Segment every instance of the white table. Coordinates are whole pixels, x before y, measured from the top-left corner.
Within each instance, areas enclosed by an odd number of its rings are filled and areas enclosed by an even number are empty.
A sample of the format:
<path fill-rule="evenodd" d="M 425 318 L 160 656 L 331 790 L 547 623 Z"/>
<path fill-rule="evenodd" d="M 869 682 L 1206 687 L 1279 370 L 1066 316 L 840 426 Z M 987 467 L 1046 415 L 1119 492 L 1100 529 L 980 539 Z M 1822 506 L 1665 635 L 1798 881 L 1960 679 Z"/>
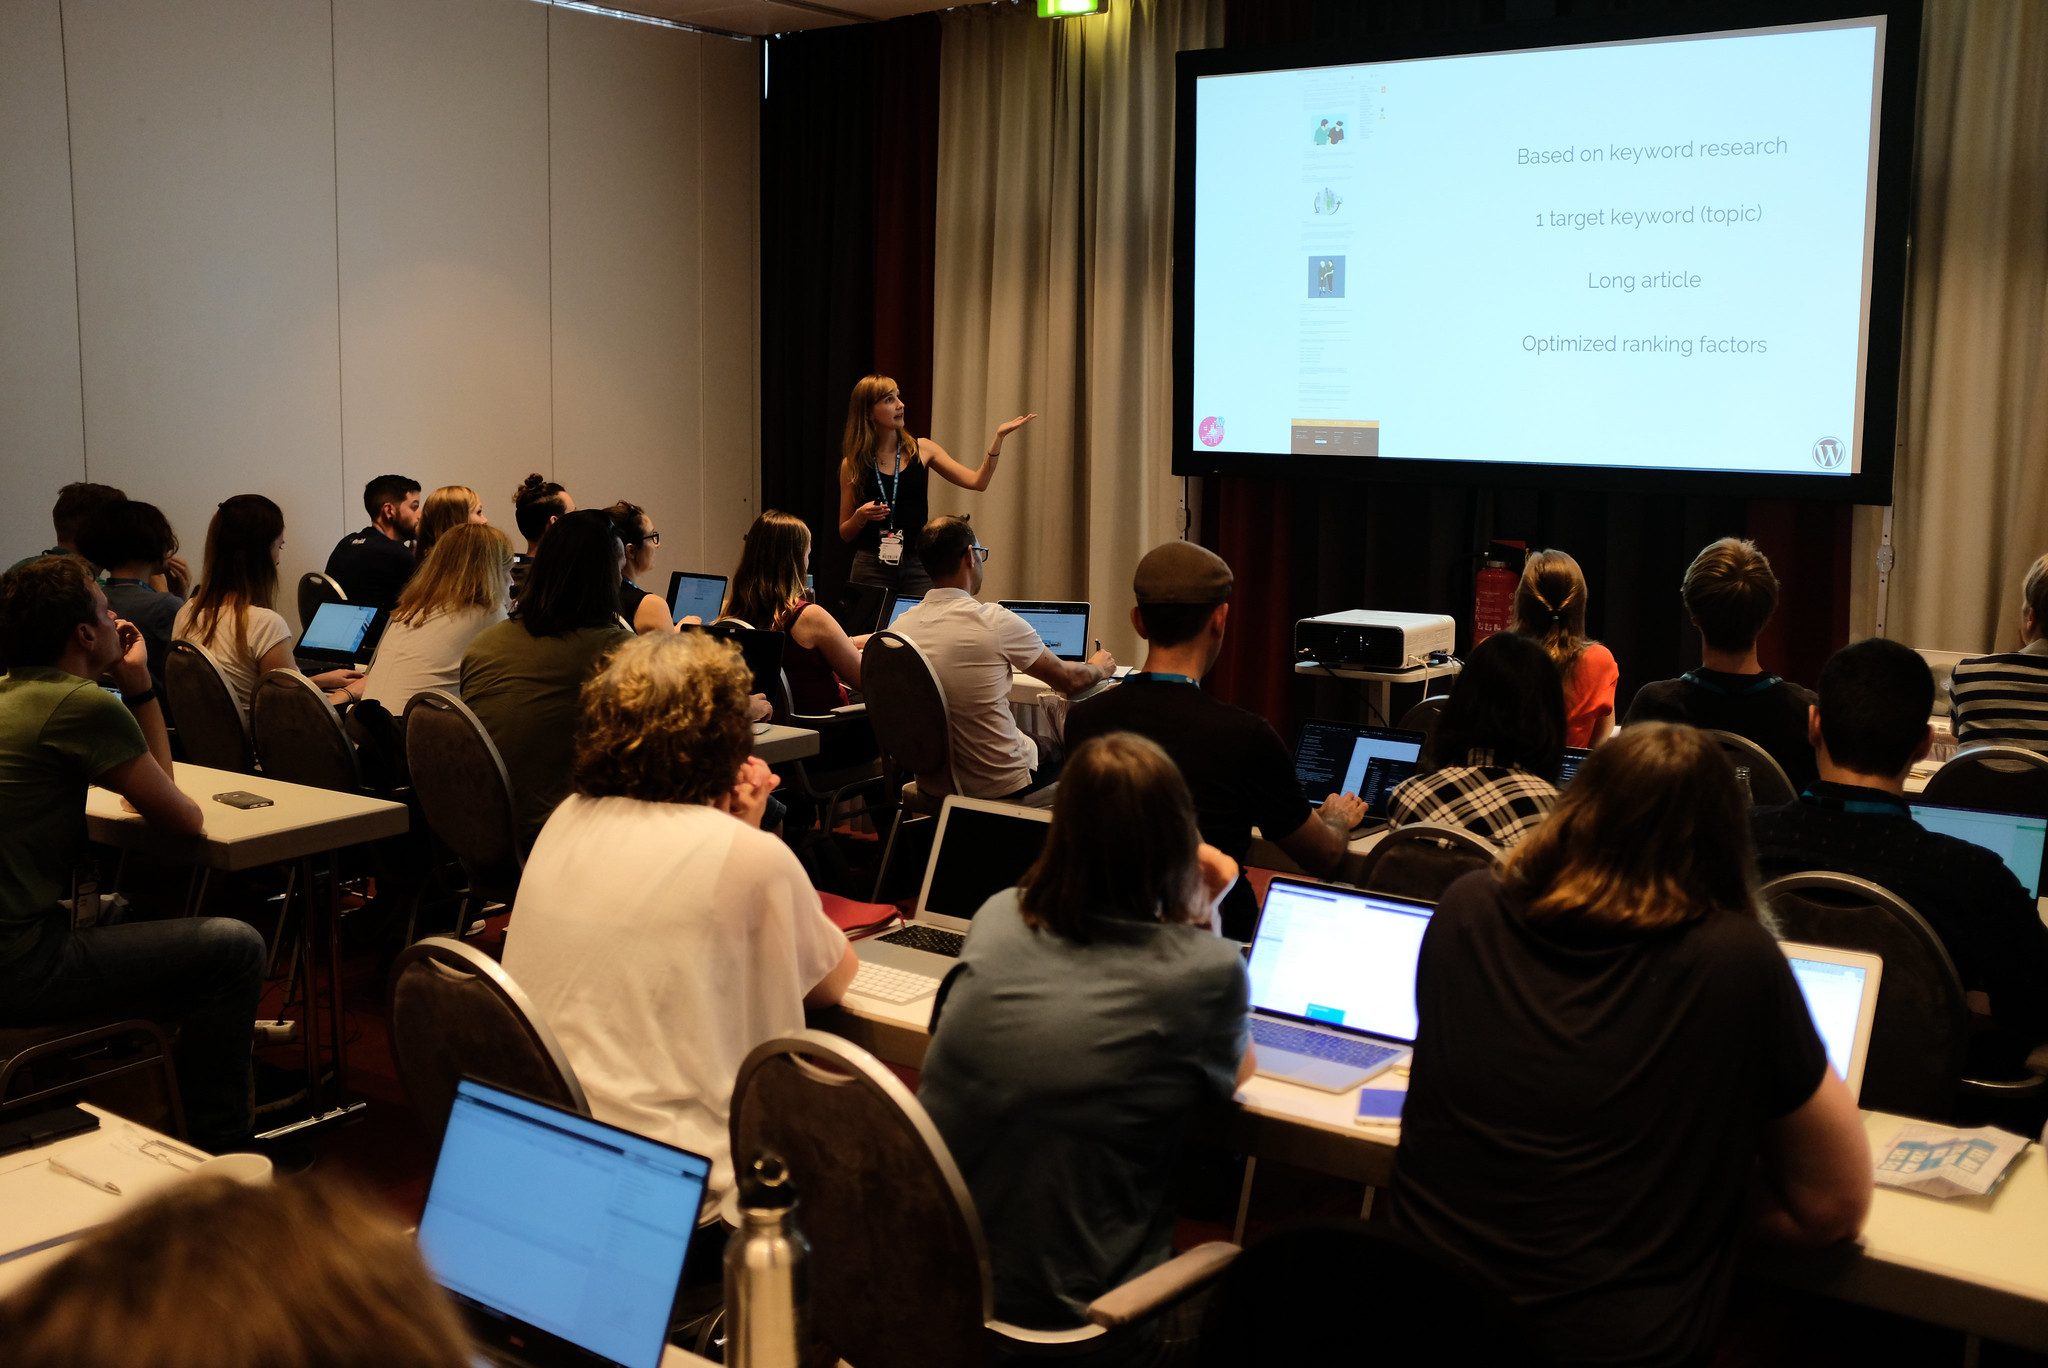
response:
<path fill-rule="evenodd" d="M 818 755 L 820 748 L 820 734 L 814 730 L 776 724 L 769 724 L 765 731 L 757 731 L 752 738 L 752 753 L 771 765 Z"/>
<path fill-rule="evenodd" d="M 318 1059 L 319 1008 L 315 1005 L 319 936 L 315 934 L 310 858 L 407 831 L 409 815 L 404 804 L 179 763 L 173 771 L 177 786 L 201 806 L 205 829 L 196 836 L 176 836 L 151 828 L 114 793 L 96 787 L 89 790 L 86 807 L 88 832 L 93 841 L 192 865 L 203 873 L 212 870 L 238 871 L 301 860 L 308 914 L 303 938 L 306 949 L 307 1005 L 303 1030 L 312 1113 L 308 1119 L 264 1133 L 271 1137 L 337 1121 L 363 1109 L 364 1103 L 337 1097 L 335 1106 L 322 1111 Z M 330 879 L 325 908 L 329 1022 L 337 1092 L 345 1085 L 346 1037 L 341 996 L 336 898 L 338 878 Z M 272 799 L 272 806 L 243 809 L 214 801 L 216 793 L 246 791 Z"/>
<path fill-rule="evenodd" d="M 1293 668 L 1296 674 L 1364 682 L 1372 686 L 1377 698 L 1375 706 L 1386 727 L 1398 725 L 1391 712 L 1391 689 L 1397 684 L 1420 684 L 1426 687 L 1432 680 L 1456 676 L 1462 669 L 1461 662 L 1451 661 L 1438 665 L 1422 665 L 1399 670 L 1370 670 L 1340 666 L 1326 666 L 1316 661 L 1297 661 Z"/>

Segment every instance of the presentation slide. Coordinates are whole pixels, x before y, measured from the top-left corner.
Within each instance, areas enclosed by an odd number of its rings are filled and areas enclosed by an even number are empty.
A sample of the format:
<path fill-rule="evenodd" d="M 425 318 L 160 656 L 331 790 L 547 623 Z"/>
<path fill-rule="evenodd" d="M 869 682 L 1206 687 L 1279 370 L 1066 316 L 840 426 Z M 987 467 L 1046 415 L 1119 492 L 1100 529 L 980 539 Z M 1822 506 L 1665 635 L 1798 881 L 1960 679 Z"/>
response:
<path fill-rule="evenodd" d="M 1195 106 L 1192 428 L 1194 451 L 1840 477 L 1860 471 L 1884 22 L 1882 17 L 1727 34 L 1198 77 Z"/>

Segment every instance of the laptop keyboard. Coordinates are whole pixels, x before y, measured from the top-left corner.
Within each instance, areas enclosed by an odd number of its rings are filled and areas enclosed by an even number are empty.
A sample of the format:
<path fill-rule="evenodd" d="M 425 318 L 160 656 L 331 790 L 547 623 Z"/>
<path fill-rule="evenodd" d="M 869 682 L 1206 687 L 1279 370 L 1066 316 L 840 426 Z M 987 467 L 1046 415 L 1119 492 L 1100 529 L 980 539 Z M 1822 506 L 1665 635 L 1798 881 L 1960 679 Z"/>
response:
<path fill-rule="evenodd" d="M 941 980 L 926 975 L 864 961 L 860 965 L 848 991 L 896 1004 L 907 1003 L 935 993 Z"/>
<path fill-rule="evenodd" d="M 900 930 L 879 937 L 880 942 L 901 946 L 954 958 L 958 957 L 964 944 L 964 934 L 914 923 Z"/>
<path fill-rule="evenodd" d="M 1254 1016 L 1251 1021 L 1253 1041 L 1260 1046 L 1305 1055 L 1345 1065 L 1363 1068 L 1375 1067 L 1398 1055 L 1403 1048 L 1347 1036 L 1317 1031 L 1261 1017 Z"/>

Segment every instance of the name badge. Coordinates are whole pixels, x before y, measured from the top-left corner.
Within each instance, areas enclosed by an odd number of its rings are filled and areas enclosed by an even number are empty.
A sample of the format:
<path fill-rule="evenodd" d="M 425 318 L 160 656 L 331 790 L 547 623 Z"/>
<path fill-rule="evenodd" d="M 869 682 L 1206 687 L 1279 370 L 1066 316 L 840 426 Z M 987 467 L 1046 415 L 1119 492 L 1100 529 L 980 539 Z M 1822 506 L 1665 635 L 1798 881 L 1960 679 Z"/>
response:
<path fill-rule="evenodd" d="M 878 557 L 883 564 L 891 566 L 898 565 L 902 559 L 904 538 L 903 533 L 896 531 L 882 533 L 879 540 Z"/>

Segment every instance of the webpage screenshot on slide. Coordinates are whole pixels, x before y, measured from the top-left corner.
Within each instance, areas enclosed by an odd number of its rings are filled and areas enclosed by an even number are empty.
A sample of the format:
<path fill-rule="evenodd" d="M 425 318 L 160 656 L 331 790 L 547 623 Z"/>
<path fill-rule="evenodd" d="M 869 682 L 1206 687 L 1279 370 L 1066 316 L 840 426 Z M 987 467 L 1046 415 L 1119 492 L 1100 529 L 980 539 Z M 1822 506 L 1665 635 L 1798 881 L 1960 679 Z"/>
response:
<path fill-rule="evenodd" d="M 1885 19 L 1880 17 L 1738 33 L 1199 77 L 1194 110 L 1193 450 L 1845 477 L 1860 469 Z"/>

